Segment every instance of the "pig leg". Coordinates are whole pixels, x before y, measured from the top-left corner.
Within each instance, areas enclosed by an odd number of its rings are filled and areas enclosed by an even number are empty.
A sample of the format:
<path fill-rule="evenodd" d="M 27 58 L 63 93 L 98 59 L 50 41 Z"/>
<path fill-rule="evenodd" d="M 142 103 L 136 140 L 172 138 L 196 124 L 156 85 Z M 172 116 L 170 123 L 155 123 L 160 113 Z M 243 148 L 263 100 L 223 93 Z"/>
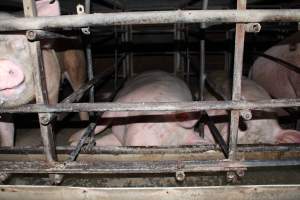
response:
<path fill-rule="evenodd" d="M 14 144 L 14 123 L 11 122 L 10 115 L 2 115 L 1 118 L 2 121 L 0 123 L 0 145 L 1 147 L 5 146 L 8 147 L 12 147 Z"/>
<path fill-rule="evenodd" d="M 42 53 L 43 55 L 45 69 L 46 85 L 47 85 L 48 99 L 50 104 L 55 104 L 58 102 L 59 88 L 61 77 L 61 69 L 56 55 L 54 50 L 47 49 L 43 49 Z"/>
<path fill-rule="evenodd" d="M 86 79 L 85 57 L 83 52 L 79 50 L 67 50 L 62 53 L 63 64 L 65 68 L 65 70 L 67 74 L 67 78 L 71 85 L 73 90 L 76 91 L 85 83 Z M 81 121 L 82 120 L 88 120 L 89 116 L 87 112 L 81 112 L 79 113 Z"/>

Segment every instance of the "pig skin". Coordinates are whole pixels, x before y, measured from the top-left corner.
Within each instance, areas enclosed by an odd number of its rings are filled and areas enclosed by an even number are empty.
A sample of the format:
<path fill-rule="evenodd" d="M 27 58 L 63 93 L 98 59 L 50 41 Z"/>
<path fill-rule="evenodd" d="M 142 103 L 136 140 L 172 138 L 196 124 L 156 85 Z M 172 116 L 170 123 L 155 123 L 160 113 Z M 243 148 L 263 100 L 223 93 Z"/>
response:
<path fill-rule="evenodd" d="M 198 133 L 194 132 L 193 128 L 199 117 L 199 113 L 175 112 L 158 112 L 134 111 L 132 112 L 105 112 L 100 120 L 101 124 L 96 127 L 95 132 L 96 134 L 103 131 L 110 124 L 112 124 L 112 133 L 96 140 L 96 145 L 101 146 L 159 146 L 173 146 L 199 144 L 207 143 L 199 137 Z M 192 95 L 187 85 L 180 79 L 165 72 L 159 71 L 149 71 L 139 75 L 126 82 L 124 86 L 119 92 L 114 99 L 114 102 L 173 102 L 192 101 Z M 76 145 L 83 132 L 79 131 L 70 137 L 69 141 L 72 145 Z"/>

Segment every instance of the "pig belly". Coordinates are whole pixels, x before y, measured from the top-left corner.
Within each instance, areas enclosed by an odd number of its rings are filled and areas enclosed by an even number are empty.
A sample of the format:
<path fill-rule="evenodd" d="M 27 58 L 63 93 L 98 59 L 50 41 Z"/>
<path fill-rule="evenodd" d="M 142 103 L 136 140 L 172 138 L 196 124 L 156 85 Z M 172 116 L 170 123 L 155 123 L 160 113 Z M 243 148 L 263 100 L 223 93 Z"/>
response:
<path fill-rule="evenodd" d="M 124 146 L 169 146 L 188 145 L 200 143 L 204 143 L 201 140 L 192 129 L 187 129 L 180 127 L 175 123 L 144 123 L 140 124 L 133 124 L 127 125 L 124 142 Z"/>

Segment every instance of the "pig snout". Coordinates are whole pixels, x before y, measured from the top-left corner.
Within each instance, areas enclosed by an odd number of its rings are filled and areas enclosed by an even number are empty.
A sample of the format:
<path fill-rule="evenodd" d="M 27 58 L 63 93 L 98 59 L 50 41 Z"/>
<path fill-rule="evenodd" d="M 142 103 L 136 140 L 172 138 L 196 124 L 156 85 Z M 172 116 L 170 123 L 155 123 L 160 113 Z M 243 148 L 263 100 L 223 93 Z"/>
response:
<path fill-rule="evenodd" d="M 20 66 L 9 60 L 0 60 L 0 90 L 11 89 L 18 86 L 19 85 L 24 81 L 25 77 L 23 72 Z"/>

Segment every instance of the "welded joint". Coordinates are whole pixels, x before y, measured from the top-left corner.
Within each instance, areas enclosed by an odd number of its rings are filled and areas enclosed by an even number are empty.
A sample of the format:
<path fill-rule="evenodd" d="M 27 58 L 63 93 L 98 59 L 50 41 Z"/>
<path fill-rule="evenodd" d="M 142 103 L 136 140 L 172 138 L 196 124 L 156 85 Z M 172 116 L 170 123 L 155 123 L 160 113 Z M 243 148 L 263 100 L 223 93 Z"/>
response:
<path fill-rule="evenodd" d="M 175 175 L 176 181 L 181 182 L 183 182 L 185 180 L 186 176 L 184 171 L 176 171 Z"/>
<path fill-rule="evenodd" d="M 248 32 L 252 33 L 256 33 L 260 32 L 261 28 L 261 27 L 260 23 L 249 23 L 245 24 L 245 31 Z"/>
<path fill-rule="evenodd" d="M 85 11 L 85 9 L 83 5 L 82 4 L 78 4 L 76 7 L 77 15 L 82 15 L 86 14 Z M 81 28 L 82 33 L 86 35 L 90 35 L 90 28 L 88 27 L 83 27 L 85 28 Z"/>
<path fill-rule="evenodd" d="M 241 110 L 240 113 L 241 117 L 245 120 L 251 120 L 252 118 L 252 114 L 250 110 Z"/>

